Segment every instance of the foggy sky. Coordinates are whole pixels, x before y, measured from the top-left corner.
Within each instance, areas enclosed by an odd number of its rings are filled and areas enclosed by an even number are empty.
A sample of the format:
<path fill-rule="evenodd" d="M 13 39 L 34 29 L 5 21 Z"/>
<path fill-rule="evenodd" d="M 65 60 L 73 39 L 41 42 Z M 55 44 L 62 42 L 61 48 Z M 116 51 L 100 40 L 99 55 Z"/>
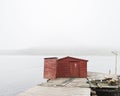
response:
<path fill-rule="evenodd" d="M 109 51 L 114 50 L 120 51 L 120 34 L 119 36 L 120 28 L 120 1 L 118 0 L 0 0 L 0 50 L 25 50 L 34 49 L 32 50 L 39 49 L 45 49 L 45 51 L 50 49 L 54 50 L 54 49 L 58 50 L 62 49 L 76 51 L 77 50 L 82 50 L 80 51 L 88 50 L 92 51 L 99 49 L 100 51 L 100 49 L 104 51 L 104 49 Z M 62 50 L 60 51 L 63 52 Z"/>

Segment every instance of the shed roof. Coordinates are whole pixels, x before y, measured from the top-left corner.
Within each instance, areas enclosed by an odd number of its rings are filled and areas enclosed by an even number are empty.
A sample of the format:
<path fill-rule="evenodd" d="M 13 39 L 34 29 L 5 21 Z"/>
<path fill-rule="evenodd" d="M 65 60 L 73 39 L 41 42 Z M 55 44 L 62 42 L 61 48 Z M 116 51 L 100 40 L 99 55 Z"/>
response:
<path fill-rule="evenodd" d="M 69 58 L 77 60 L 85 61 L 88 62 L 88 60 L 78 58 L 67 56 L 68 57 L 64 57 L 57 60 L 61 60 L 64 59 Z"/>
<path fill-rule="evenodd" d="M 59 59 L 56 57 L 46 57 L 48 58 L 43 58 L 46 59 Z"/>

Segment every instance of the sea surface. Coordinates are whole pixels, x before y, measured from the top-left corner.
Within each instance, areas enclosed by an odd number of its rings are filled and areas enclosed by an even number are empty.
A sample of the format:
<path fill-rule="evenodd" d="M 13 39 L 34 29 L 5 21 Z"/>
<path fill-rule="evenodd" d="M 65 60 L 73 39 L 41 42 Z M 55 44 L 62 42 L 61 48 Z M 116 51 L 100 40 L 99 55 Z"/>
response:
<path fill-rule="evenodd" d="M 0 55 L 0 96 L 15 96 L 20 93 L 36 85 L 46 81 L 47 80 L 43 79 L 43 71 L 44 61 L 44 57 L 48 57 L 46 56 L 42 56 L 36 55 L 38 56 L 32 55 L 34 56 L 24 55 Z M 114 56 L 74 56 L 77 57 L 89 60 L 88 63 L 88 71 L 97 72 L 107 73 L 111 72 L 111 74 L 114 74 L 115 70 L 115 60 Z M 120 65 L 120 60 L 118 56 L 118 68 L 117 73 L 120 74 L 120 69 L 119 71 Z"/>
<path fill-rule="evenodd" d="M 0 96 L 15 96 L 19 93 L 31 87 L 36 86 L 36 85 L 42 83 L 40 82 L 45 82 L 45 80 L 43 78 L 43 59 L 39 56 L 0 56 Z"/>

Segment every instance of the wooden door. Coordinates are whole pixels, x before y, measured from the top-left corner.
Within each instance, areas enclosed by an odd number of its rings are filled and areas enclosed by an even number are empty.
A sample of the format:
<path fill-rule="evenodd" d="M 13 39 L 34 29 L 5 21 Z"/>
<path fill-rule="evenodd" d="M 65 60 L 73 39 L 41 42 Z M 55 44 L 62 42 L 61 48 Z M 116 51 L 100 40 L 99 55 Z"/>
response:
<path fill-rule="evenodd" d="M 75 78 L 79 77 L 79 62 L 74 61 L 70 61 L 70 69 L 71 77 L 77 77 Z"/>

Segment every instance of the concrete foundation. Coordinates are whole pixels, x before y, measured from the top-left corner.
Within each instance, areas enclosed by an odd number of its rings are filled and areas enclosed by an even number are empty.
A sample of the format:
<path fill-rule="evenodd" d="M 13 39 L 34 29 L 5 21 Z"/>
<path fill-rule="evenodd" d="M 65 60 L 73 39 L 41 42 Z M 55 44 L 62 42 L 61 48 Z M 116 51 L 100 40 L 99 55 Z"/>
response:
<path fill-rule="evenodd" d="M 31 88 L 28 90 L 18 95 L 19 96 L 90 96 L 90 90 L 89 85 L 85 82 L 87 82 L 86 78 L 60 78 L 52 80 L 51 80 L 46 83 L 40 84 L 37 86 L 33 88 Z"/>

